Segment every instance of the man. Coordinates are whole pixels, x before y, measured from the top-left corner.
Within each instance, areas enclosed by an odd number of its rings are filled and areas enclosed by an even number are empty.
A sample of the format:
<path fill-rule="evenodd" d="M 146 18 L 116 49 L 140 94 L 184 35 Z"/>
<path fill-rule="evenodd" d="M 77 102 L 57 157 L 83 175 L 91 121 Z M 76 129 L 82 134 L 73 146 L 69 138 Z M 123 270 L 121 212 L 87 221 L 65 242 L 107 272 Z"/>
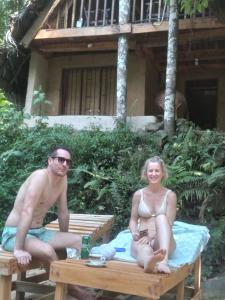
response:
<path fill-rule="evenodd" d="M 48 158 L 48 164 L 46 168 L 34 171 L 25 181 L 19 189 L 13 208 L 6 221 L 2 236 L 2 248 L 13 253 L 17 259 L 18 263 L 21 267 L 28 265 L 33 257 L 39 258 L 49 268 L 51 262 L 58 259 L 57 251 L 67 248 L 74 248 L 80 251 L 82 241 L 80 236 L 68 232 L 69 220 L 69 214 L 67 206 L 67 175 L 71 162 L 71 154 L 69 150 L 63 147 L 57 147 L 51 153 Z M 43 221 L 48 211 L 55 203 L 57 206 L 60 232 L 48 230 L 43 227 Z M 68 293 L 76 297 L 81 300 L 88 300 L 93 298 L 85 291 L 78 287 L 71 286 Z"/>

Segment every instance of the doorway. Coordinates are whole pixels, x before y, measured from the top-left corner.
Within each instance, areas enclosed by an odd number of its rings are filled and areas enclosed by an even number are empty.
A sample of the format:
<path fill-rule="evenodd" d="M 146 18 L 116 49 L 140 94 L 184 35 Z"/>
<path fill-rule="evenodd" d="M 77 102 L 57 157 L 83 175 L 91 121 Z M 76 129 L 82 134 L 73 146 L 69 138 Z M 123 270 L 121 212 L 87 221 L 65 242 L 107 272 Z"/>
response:
<path fill-rule="evenodd" d="M 217 112 L 217 102 L 218 80 L 216 79 L 210 79 L 206 80 L 192 80 L 186 82 L 186 95 L 189 112 L 189 119 L 198 126 L 202 129 L 211 129 L 216 128 Z"/>

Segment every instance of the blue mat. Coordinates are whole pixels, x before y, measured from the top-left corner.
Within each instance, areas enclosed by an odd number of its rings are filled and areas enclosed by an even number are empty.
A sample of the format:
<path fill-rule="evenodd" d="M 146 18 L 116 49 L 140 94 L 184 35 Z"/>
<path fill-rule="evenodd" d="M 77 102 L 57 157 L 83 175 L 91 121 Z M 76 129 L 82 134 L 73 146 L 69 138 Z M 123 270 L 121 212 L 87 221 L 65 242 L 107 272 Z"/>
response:
<path fill-rule="evenodd" d="M 178 221 L 175 221 L 173 227 L 173 231 L 177 246 L 171 257 L 170 257 L 168 262 L 170 267 L 174 267 L 175 268 L 185 264 L 192 264 L 205 248 L 210 237 L 208 228 L 206 226 L 194 225 Z M 117 252 L 113 258 L 113 259 L 125 261 L 130 261 L 135 262 L 136 260 L 130 256 L 130 247 L 132 238 L 131 234 L 129 230 L 124 230 L 117 235 L 115 239 L 114 239 L 108 244 L 115 248 L 125 248 L 125 252 Z"/>

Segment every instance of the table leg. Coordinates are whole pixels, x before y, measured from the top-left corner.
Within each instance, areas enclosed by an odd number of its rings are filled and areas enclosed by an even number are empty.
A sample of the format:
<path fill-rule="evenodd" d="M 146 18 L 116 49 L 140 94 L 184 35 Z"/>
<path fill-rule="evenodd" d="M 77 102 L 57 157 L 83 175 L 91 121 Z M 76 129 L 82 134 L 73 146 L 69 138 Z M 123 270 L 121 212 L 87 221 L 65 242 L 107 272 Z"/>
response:
<path fill-rule="evenodd" d="M 182 281 L 178 284 L 176 288 L 177 288 L 176 299 L 177 300 L 184 300 L 184 280 Z"/>
<path fill-rule="evenodd" d="M 12 279 L 12 275 L 5 276 L 1 275 L 3 276 L 0 276 L 0 299 L 9 300 L 11 299 L 11 295 Z"/>
<path fill-rule="evenodd" d="M 195 263 L 194 268 L 194 285 L 195 293 L 197 293 L 201 288 L 201 256 L 199 256 Z"/>
<path fill-rule="evenodd" d="M 17 275 L 17 280 L 21 281 L 25 281 L 26 279 L 26 271 L 24 272 L 19 272 Z M 24 300 L 25 298 L 25 292 L 20 292 L 16 290 L 16 300 Z"/>
<path fill-rule="evenodd" d="M 55 298 L 55 300 L 66 300 L 67 294 L 67 284 L 61 283 L 56 283 Z"/>

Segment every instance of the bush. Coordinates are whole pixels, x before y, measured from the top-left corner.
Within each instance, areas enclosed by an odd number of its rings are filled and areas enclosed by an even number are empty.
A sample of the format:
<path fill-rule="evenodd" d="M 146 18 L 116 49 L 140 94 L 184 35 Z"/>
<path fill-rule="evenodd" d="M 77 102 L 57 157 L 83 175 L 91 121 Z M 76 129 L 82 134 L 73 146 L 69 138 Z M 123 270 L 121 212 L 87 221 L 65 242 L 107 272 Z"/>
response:
<path fill-rule="evenodd" d="M 91 131 L 76 131 L 72 128 L 67 126 L 56 126 L 49 128 L 43 121 L 39 121 L 34 128 L 27 128 L 23 122 L 24 114 L 10 105 L 7 109 L 0 109 L 0 133 L 2 140 L 0 147 L 0 199 L 1 229 L 9 212 L 12 208 L 16 194 L 21 184 L 30 173 L 36 169 L 45 167 L 48 154 L 52 148 L 58 145 L 63 145 L 70 148 L 73 156 L 73 162 L 68 178 L 68 206 L 71 212 L 82 213 L 115 214 L 115 225 L 113 229 L 113 235 L 119 231 L 127 227 L 129 222 L 132 194 L 145 184 L 140 180 L 140 170 L 145 160 L 154 155 L 160 155 L 166 162 L 169 167 L 170 177 L 164 184 L 178 193 L 178 219 L 194 223 L 207 224 L 211 231 L 211 238 L 208 248 L 204 253 L 203 258 L 206 276 L 211 276 L 220 263 L 224 263 L 225 257 L 223 252 L 224 244 L 223 240 L 225 224 L 225 196 L 225 173 L 224 140 L 225 134 L 215 131 L 201 131 L 192 124 L 183 121 L 178 123 L 176 134 L 171 138 L 159 132 L 151 133 L 132 133 L 127 126 L 121 125 L 111 132 L 103 132 L 96 128 Z M 54 215 L 55 209 L 53 208 L 48 216 L 47 223 Z"/>

